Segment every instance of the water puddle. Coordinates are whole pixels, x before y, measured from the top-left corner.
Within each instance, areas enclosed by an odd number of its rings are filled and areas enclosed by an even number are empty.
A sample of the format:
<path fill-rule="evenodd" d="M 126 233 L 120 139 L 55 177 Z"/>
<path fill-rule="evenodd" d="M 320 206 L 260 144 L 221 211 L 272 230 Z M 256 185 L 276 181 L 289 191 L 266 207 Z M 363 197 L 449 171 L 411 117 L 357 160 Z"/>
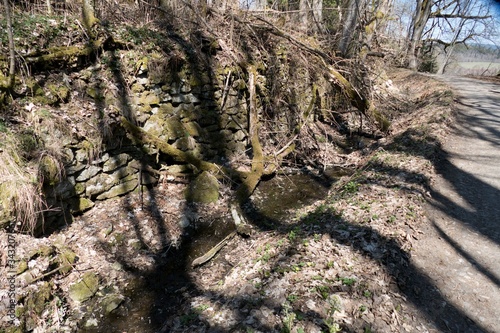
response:
<path fill-rule="evenodd" d="M 349 169 L 341 168 L 330 168 L 320 175 L 315 175 L 309 172 L 298 173 L 290 175 L 280 175 L 266 181 L 261 182 L 253 195 L 250 204 L 249 215 L 253 215 L 257 214 L 264 223 L 271 223 L 276 222 L 281 223 L 296 210 L 311 204 L 326 197 L 332 185 L 342 177 L 353 173 Z"/>

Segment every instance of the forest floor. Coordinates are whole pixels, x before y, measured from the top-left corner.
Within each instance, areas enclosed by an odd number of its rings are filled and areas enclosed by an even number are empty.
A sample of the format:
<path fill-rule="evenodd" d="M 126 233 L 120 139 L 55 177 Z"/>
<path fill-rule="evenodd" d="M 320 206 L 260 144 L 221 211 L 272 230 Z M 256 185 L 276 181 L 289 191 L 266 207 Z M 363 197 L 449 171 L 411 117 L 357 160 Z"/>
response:
<path fill-rule="evenodd" d="M 225 196 L 216 204 L 204 205 L 186 204 L 183 193 L 188 184 L 180 179 L 170 180 L 141 195 L 137 193 L 119 199 L 102 202 L 61 230 L 44 238 L 16 235 L 18 258 L 29 258 L 28 267 L 45 273 L 51 265 L 47 257 L 31 255 L 45 245 L 56 252 L 69 247 L 78 257 L 74 270 L 65 275 L 55 275 L 22 285 L 18 291 L 24 297 L 39 292 L 42 285 L 49 283 L 57 296 L 45 299 L 52 309 L 31 317 L 39 319 L 29 325 L 37 332 L 325 332 L 475 332 L 495 331 L 474 321 L 479 309 L 497 311 L 500 307 L 485 309 L 490 303 L 479 298 L 468 300 L 464 308 L 454 296 L 464 291 L 465 285 L 447 285 L 447 276 L 438 277 L 445 269 L 434 262 L 434 258 L 461 263 L 468 269 L 482 267 L 480 262 L 472 261 L 455 247 L 454 251 L 467 259 L 449 258 L 439 255 L 442 244 L 432 242 L 440 237 L 433 228 L 434 214 L 427 215 L 428 207 L 443 197 L 437 195 L 447 157 L 441 148 L 455 128 L 457 105 L 452 92 L 446 84 L 429 77 L 397 69 L 390 76 L 399 96 L 397 108 L 404 111 L 393 122 L 390 135 L 382 139 L 363 141 L 359 149 L 342 157 L 342 166 L 353 170 L 352 174 L 341 177 L 321 200 L 273 219 L 260 215 L 249 202 L 246 216 L 254 231 L 250 237 L 236 236 L 209 262 L 199 267 L 190 267 L 195 254 L 190 250 L 195 239 L 196 229 L 232 219 Z M 91 299 L 79 304 L 67 296 L 71 285 L 89 271 L 95 272 L 100 280 L 99 292 Z M 493 281 L 498 289 L 498 275 L 488 268 L 478 269 Z M 183 226 L 195 223 L 192 235 L 183 234 Z M 445 213 L 448 207 L 444 201 L 434 209 Z M 110 311 L 93 311 L 100 304 Z M 490 238 L 498 244 L 498 233 Z M 461 264 L 453 274 L 460 274 Z M 113 296 L 113 302 L 103 302 Z"/>

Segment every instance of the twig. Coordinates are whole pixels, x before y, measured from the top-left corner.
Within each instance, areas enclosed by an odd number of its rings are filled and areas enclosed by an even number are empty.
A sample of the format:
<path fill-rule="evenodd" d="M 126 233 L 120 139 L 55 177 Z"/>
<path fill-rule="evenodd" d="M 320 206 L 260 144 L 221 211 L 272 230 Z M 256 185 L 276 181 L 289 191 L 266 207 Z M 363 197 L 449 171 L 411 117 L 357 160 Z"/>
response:
<path fill-rule="evenodd" d="M 68 264 L 54 269 L 36 278 L 29 283 L 31 284 L 37 282 L 37 281 L 42 279 L 55 273 L 62 269 L 69 268 L 69 267 L 73 267 L 77 266 L 72 264 Z"/>

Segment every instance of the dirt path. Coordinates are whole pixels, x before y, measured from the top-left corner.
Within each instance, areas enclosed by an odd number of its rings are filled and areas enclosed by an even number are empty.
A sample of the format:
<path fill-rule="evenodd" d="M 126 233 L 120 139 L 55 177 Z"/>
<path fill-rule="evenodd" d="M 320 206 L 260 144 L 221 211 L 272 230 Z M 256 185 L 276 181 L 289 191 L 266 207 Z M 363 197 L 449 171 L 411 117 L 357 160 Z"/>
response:
<path fill-rule="evenodd" d="M 425 290 L 418 290 L 421 306 L 438 326 L 449 332 L 500 332 L 500 85 L 461 77 L 443 77 L 442 79 L 458 92 L 459 121 L 443 147 L 444 153 L 438 164 L 439 175 L 432 185 L 432 200 L 428 207 L 429 224 L 424 238 L 418 244 L 412 257 L 413 263 L 430 280 L 421 286 Z"/>

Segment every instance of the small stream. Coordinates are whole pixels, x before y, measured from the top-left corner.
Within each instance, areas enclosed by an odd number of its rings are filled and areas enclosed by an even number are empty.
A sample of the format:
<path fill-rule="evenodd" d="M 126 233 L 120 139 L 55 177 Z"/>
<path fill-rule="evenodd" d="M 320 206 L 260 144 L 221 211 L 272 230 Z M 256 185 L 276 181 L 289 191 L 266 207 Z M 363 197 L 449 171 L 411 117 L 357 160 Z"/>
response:
<path fill-rule="evenodd" d="M 196 287 L 192 284 L 188 274 L 192 260 L 206 252 L 234 229 L 233 221 L 230 217 L 215 221 L 208 221 L 199 225 L 193 238 L 178 251 L 169 251 L 169 258 L 160 264 L 150 276 L 137 276 L 131 281 L 124 295 L 130 300 L 113 313 L 102 319 L 98 329 L 82 330 L 82 332 L 157 332 L 162 324 L 170 314 L 176 313 L 183 303 L 190 300 L 183 295 L 187 292 L 191 296 L 197 293 Z M 267 180 L 261 181 L 245 208 L 247 218 L 258 228 L 269 230 L 282 223 L 297 210 L 327 197 L 330 187 L 343 176 L 351 174 L 351 170 L 340 168 L 326 170 L 322 175 L 316 175 L 311 172 L 300 172 L 284 175 L 279 175 Z"/>
<path fill-rule="evenodd" d="M 266 181 L 262 181 L 252 196 L 250 206 L 253 206 L 248 214 L 256 213 L 269 222 L 281 222 L 297 210 L 313 203 L 316 201 L 326 198 L 331 187 L 340 177 L 353 173 L 349 170 L 344 168 L 332 168 L 326 170 L 320 175 L 316 175 L 311 172 L 298 172 L 293 174 L 276 176 Z"/>

